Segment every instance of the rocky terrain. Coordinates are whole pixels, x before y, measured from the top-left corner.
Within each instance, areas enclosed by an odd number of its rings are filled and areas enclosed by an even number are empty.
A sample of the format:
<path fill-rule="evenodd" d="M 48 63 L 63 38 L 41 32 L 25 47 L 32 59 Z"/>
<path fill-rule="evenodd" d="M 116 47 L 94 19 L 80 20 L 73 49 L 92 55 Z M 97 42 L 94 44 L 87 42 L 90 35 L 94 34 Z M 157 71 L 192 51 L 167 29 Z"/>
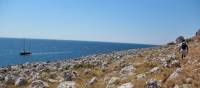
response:
<path fill-rule="evenodd" d="M 181 56 L 177 51 L 177 46 L 173 43 L 157 47 L 144 49 L 130 50 L 125 51 L 115 52 L 108 54 L 95 55 L 78 58 L 74 60 L 69 60 L 53 62 L 46 62 L 28 63 L 6 67 L 0 68 L 0 88 L 200 88 L 200 29 L 193 38 L 187 39 L 189 46 L 189 53 L 187 57 L 183 59 L 179 56 Z M 176 41 L 179 41 L 178 37 Z"/>

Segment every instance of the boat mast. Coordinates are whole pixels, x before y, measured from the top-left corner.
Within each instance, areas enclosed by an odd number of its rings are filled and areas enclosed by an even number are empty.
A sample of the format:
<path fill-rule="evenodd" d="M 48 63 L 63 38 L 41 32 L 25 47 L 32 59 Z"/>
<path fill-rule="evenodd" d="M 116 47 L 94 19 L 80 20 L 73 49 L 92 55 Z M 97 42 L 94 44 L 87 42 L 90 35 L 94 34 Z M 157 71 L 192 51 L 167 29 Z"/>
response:
<path fill-rule="evenodd" d="M 26 43 L 25 41 L 26 41 L 25 37 L 24 39 L 24 46 L 23 51 L 25 51 L 26 45 L 25 47 Z"/>

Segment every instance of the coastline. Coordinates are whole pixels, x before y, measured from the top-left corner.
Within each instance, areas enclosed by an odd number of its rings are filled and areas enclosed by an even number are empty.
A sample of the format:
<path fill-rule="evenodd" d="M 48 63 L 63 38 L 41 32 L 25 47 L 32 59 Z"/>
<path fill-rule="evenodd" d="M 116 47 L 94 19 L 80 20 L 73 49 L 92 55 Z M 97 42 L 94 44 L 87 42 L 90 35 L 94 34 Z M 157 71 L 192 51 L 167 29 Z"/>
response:
<path fill-rule="evenodd" d="M 86 65 L 86 68 L 91 68 L 98 67 L 103 64 L 113 63 L 112 62 L 112 60 L 116 61 L 117 60 L 124 56 L 129 55 L 135 55 L 139 52 L 154 49 L 161 47 L 159 46 L 153 46 L 155 47 L 145 48 L 133 49 L 118 51 L 114 51 L 110 53 L 97 54 L 85 56 L 80 57 L 76 58 L 68 58 L 63 60 L 53 61 L 49 61 L 33 62 L 29 62 L 22 64 L 10 65 L 2 67 L 0 67 L 0 82 L 1 84 L 4 77 L 5 79 L 6 75 L 12 75 L 13 73 L 15 74 L 16 72 L 20 74 L 20 71 L 21 72 L 25 72 L 20 75 L 25 75 L 24 73 L 27 71 L 33 74 L 31 74 L 24 78 L 29 79 L 33 78 L 31 76 L 31 75 L 36 74 L 45 69 L 54 70 L 58 69 L 58 72 L 63 70 L 63 68 L 67 70 L 72 69 L 82 68 L 78 66 L 85 65 Z M 15 80 L 20 77 L 20 76 L 16 77 L 15 76 Z M 59 65 L 57 68 L 56 65 Z M 11 83 L 12 84 L 15 82 Z M 10 84 L 9 82 L 8 84 Z M 66 68 L 67 67 L 69 68 Z"/>
<path fill-rule="evenodd" d="M 200 72 L 199 66 L 200 60 L 198 59 L 200 54 L 199 50 L 200 48 L 200 42 L 194 39 L 190 39 L 189 46 L 192 50 L 189 54 L 185 59 L 181 59 L 180 56 L 176 50 L 177 45 L 164 45 L 155 47 L 138 49 L 133 49 L 103 54 L 99 54 L 87 56 L 82 57 L 69 60 L 63 60 L 51 62 L 41 62 L 27 63 L 18 65 L 14 65 L 7 67 L 0 68 L 0 88 L 62 88 L 135 88 L 143 88 L 147 86 L 153 86 L 156 88 L 170 88 L 176 86 L 187 86 L 190 88 L 197 88 L 200 86 L 198 82 L 200 79 L 198 74 L 195 73 Z"/>

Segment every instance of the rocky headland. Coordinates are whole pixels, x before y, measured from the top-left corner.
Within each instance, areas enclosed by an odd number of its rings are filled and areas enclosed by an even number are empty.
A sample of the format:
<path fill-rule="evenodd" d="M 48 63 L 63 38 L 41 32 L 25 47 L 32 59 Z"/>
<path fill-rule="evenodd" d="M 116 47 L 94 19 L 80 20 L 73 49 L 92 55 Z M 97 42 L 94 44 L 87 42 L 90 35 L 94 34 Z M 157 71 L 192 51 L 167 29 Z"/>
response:
<path fill-rule="evenodd" d="M 141 49 L 135 49 L 111 53 L 107 54 L 93 55 L 79 58 L 71 60 L 67 60 L 52 62 L 40 62 L 28 63 L 0 68 L 0 88 L 200 88 L 200 29 L 193 38 L 187 39 L 187 42 L 189 46 L 189 53 L 187 57 L 183 59 L 181 57 L 177 50 L 177 45 L 173 42 L 166 45 L 151 48 Z M 178 41 L 183 37 L 175 39 Z"/>

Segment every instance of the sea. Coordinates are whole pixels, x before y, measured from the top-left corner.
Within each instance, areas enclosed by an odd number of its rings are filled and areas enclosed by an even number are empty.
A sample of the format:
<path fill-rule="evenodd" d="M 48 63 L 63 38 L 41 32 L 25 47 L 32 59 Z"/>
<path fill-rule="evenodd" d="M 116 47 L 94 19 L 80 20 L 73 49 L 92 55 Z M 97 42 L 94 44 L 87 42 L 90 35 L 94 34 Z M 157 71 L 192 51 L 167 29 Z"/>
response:
<path fill-rule="evenodd" d="M 154 45 L 138 44 L 119 43 L 105 42 L 97 42 L 83 41 L 63 40 L 58 40 L 38 39 L 27 39 L 7 38 L 0 38 L 0 67 L 10 66 L 11 65 L 22 64 L 28 62 L 32 62 L 51 61 L 49 62 L 54 61 L 70 59 L 91 55 L 98 54 L 110 53 L 115 51 L 119 51 L 131 49 L 145 48 L 154 47 Z M 32 55 L 21 56 L 20 53 L 23 49 L 24 48 L 32 52 Z"/>

